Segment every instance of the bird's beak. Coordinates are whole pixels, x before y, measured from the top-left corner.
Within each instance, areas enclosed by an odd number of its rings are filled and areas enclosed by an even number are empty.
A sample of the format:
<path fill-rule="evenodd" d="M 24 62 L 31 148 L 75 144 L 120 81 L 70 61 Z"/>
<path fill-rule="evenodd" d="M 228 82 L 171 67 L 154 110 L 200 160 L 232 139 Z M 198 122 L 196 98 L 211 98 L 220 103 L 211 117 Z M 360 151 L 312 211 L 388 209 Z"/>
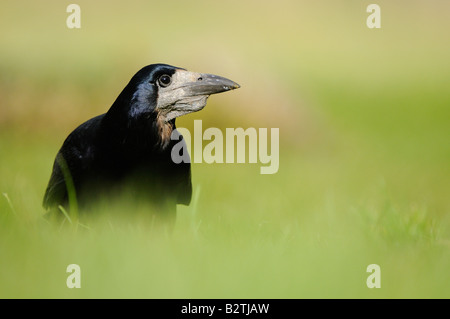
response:
<path fill-rule="evenodd" d="M 223 92 L 236 89 L 240 87 L 240 85 L 229 79 L 219 76 L 211 74 L 207 74 L 197 73 L 196 80 L 188 83 L 189 84 L 185 87 L 187 95 L 194 96 L 209 95 Z"/>
<path fill-rule="evenodd" d="M 236 89 L 240 87 L 238 84 L 226 78 L 216 75 L 192 72 L 180 68 L 172 77 L 172 84 L 167 87 L 160 87 L 158 91 L 158 99 L 156 109 L 165 114 L 165 120 L 168 121 L 176 117 L 201 110 L 205 107 L 207 100 L 210 95 L 228 91 Z"/>

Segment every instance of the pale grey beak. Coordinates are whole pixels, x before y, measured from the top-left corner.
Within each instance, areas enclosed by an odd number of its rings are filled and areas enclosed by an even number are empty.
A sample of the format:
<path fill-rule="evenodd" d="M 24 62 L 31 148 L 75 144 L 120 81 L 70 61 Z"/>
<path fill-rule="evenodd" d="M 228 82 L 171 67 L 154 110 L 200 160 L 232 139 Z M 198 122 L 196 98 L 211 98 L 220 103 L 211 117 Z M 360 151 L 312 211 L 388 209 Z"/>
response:
<path fill-rule="evenodd" d="M 170 120 L 188 113 L 196 112 L 202 109 L 206 106 L 207 100 L 210 95 L 228 91 L 236 89 L 240 87 L 238 84 L 226 78 L 220 76 L 209 74 L 192 72 L 179 69 L 172 77 L 172 84 L 166 87 L 160 87 L 158 91 L 159 95 L 158 97 L 156 109 L 164 113 L 166 122 Z"/>
<path fill-rule="evenodd" d="M 197 80 L 188 84 L 185 88 L 187 95 L 193 96 L 204 95 L 209 95 L 223 92 L 239 88 L 240 85 L 226 78 L 220 76 L 209 74 L 199 74 Z"/>

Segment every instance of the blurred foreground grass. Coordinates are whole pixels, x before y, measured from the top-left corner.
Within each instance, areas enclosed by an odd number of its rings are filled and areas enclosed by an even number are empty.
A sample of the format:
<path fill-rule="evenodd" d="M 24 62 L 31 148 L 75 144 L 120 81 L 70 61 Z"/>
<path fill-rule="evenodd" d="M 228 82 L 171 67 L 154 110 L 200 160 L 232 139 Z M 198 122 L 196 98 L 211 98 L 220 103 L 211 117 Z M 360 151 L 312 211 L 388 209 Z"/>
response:
<path fill-rule="evenodd" d="M 381 165 L 380 160 L 365 158 L 365 165 L 359 165 L 345 154 L 334 154 L 333 158 L 325 159 L 320 155 L 295 154 L 284 150 L 279 173 L 273 176 L 259 175 L 259 167 L 252 165 L 194 165 L 195 201 L 188 207 L 180 206 L 175 231 L 169 235 L 132 210 L 134 206 L 124 200 L 113 212 L 106 211 L 83 222 L 90 228 L 79 227 L 76 233 L 69 227 L 59 228 L 48 224 L 39 216 L 43 213 L 40 204 L 52 157 L 51 147 L 34 139 L 24 149 L 20 141 L 8 139 L 13 145 L 6 145 L 11 159 L 1 166 L 1 189 L 7 192 L 13 208 L 8 205 L 5 197 L 0 199 L 1 297 L 86 297 L 217 298 L 396 297 L 449 297 L 449 220 L 446 211 L 448 203 L 444 193 L 432 186 L 439 176 L 432 176 L 418 187 L 406 172 L 396 171 L 395 164 L 383 175 L 370 167 Z M 82 271 L 82 289 L 70 290 L 65 286 L 66 266 L 72 263 L 80 264 Z M 370 290 L 366 287 L 366 267 L 373 263 L 380 264 L 382 271 L 382 289 Z"/>
<path fill-rule="evenodd" d="M 378 2 L 383 10 L 382 30 L 368 30 L 364 3 L 286 1 L 276 4 L 233 3 L 224 8 L 202 1 L 179 5 L 133 1 L 127 6 L 111 3 L 107 15 L 101 5 L 79 0 L 83 13 L 83 28 L 77 31 L 64 28 L 65 6 L 48 0 L 23 10 L 21 4 L 3 3 L 0 13 L 0 177 L 0 212 L 0 298 L 28 297 L 247 298 L 357 297 L 364 298 L 401 297 L 450 298 L 450 287 L 449 148 L 450 84 L 448 5 L 441 1 Z M 106 110 L 133 73 L 143 65 L 155 62 L 166 62 L 191 69 L 224 75 L 242 84 L 241 90 L 211 98 L 205 110 L 179 120 L 177 125 L 191 127 L 194 119 L 203 119 L 203 127 L 280 127 L 280 169 L 276 175 L 259 175 L 259 164 L 193 164 L 194 202 L 188 207 L 180 206 L 175 230 L 170 236 L 135 211 L 134 205 L 125 199 L 112 212 L 105 211 L 85 221 L 87 228 L 54 227 L 42 219 L 41 201 L 55 155 L 65 136 L 79 123 Z M 81 265 L 82 289 L 66 288 L 66 266 L 73 263 Z M 366 267 L 373 262 L 381 266 L 381 289 L 366 288 Z M 46 20 L 32 13 L 39 8 L 47 12 Z M 178 18 L 177 22 L 166 24 L 169 12 Z"/>

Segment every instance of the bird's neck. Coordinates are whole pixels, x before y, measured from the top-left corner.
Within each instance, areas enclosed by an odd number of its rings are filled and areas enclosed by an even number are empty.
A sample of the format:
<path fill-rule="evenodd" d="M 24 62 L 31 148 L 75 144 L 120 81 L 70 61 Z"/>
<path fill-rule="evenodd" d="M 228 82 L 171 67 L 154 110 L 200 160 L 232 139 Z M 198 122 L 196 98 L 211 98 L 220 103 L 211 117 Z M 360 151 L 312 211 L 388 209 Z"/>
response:
<path fill-rule="evenodd" d="M 175 119 L 174 119 L 167 121 L 166 120 L 165 116 L 159 112 L 158 112 L 156 116 L 156 121 L 155 121 L 158 133 L 157 133 L 159 137 L 159 145 L 162 149 L 166 149 L 170 143 L 172 133 L 175 128 Z"/>
<path fill-rule="evenodd" d="M 112 135 L 107 137 L 109 139 L 114 139 L 119 144 L 134 145 L 136 149 L 151 149 L 155 151 L 165 151 L 170 144 L 172 131 L 176 128 L 174 119 L 167 121 L 163 114 L 156 112 L 151 112 L 143 113 L 135 117 L 130 117 L 125 114 L 120 114 L 120 112 L 113 112 L 113 107 L 105 115 L 102 122 L 102 125 L 108 128 L 107 132 L 113 132 Z"/>

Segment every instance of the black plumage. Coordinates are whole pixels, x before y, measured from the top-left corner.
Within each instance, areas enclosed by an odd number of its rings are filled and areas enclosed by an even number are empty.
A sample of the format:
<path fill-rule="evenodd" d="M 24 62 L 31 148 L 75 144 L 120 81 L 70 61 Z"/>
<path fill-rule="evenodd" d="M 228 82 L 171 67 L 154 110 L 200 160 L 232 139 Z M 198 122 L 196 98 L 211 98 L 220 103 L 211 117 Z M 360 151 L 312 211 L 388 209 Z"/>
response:
<path fill-rule="evenodd" d="M 52 174 L 44 196 L 43 206 L 48 209 L 56 208 L 60 205 L 69 209 L 69 190 L 73 184 L 78 204 L 84 208 L 101 197 L 115 196 L 126 191 L 137 198 L 144 199 L 158 207 L 174 212 L 177 204 L 189 205 L 192 191 L 190 163 L 182 162 L 176 165 L 171 157 L 172 147 L 180 141 L 170 139 L 172 132 L 176 129 L 175 120 L 178 116 L 203 109 L 209 95 L 237 88 L 237 84 L 227 79 L 213 75 L 190 72 L 183 69 L 163 64 L 154 64 L 143 68 L 135 74 L 106 113 L 93 118 L 80 125 L 65 140 L 55 159 Z"/>

